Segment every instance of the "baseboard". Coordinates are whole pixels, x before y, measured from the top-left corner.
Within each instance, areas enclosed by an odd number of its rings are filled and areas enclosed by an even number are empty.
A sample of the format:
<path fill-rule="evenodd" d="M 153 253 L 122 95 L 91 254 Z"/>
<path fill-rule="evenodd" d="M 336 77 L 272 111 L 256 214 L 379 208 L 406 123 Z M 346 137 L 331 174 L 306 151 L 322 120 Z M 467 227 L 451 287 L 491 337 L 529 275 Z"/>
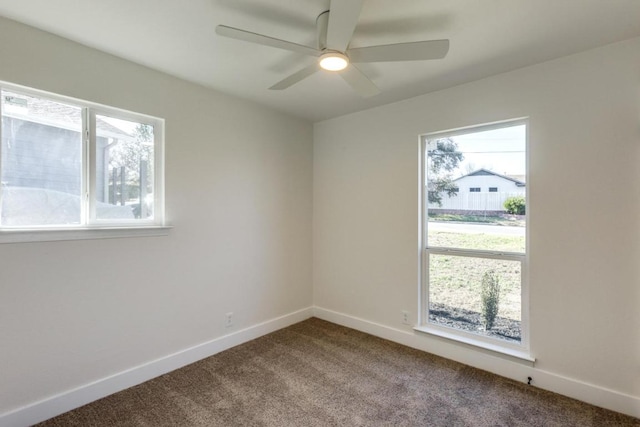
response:
<path fill-rule="evenodd" d="M 136 385 L 238 345 L 312 317 L 314 310 L 310 307 L 283 316 L 272 319 L 175 353 L 119 373 L 62 393 L 4 414 L 0 415 L 0 427 L 24 427 L 40 422 L 109 395 Z"/>
<path fill-rule="evenodd" d="M 398 329 L 319 307 L 313 307 L 300 310 L 215 339 L 133 368 L 117 374 L 0 415 L 0 427 L 22 427 L 34 424 L 146 381 L 243 343 L 307 319 L 313 316 L 360 331 L 485 370 L 518 381 L 525 381 L 528 376 L 534 378 L 534 386 L 605 408 L 640 418 L 640 402 L 639 398 L 541 370 L 528 365 L 509 360 L 442 339 L 427 337 L 416 332 Z"/>
<path fill-rule="evenodd" d="M 517 381 L 526 382 L 528 377 L 532 377 L 534 386 L 582 401 L 597 406 L 640 418 L 640 398 L 629 395 L 539 369 L 531 364 L 519 362 L 505 357 L 440 338 L 427 336 L 418 332 L 398 329 L 352 316 L 319 307 L 313 307 L 313 313 L 315 317 L 417 349 L 421 350 L 500 375 Z"/>

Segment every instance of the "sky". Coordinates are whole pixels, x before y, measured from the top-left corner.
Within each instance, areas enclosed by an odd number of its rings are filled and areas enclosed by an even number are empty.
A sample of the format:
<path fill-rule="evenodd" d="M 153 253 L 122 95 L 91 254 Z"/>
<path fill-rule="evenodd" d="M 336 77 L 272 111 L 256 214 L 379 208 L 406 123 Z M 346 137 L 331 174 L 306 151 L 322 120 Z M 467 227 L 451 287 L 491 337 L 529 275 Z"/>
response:
<path fill-rule="evenodd" d="M 451 137 L 457 144 L 459 149 L 464 155 L 464 159 L 459 165 L 458 170 L 453 172 L 453 177 L 456 178 L 478 169 L 484 168 L 503 175 L 526 175 L 526 125 L 520 125 Z"/>

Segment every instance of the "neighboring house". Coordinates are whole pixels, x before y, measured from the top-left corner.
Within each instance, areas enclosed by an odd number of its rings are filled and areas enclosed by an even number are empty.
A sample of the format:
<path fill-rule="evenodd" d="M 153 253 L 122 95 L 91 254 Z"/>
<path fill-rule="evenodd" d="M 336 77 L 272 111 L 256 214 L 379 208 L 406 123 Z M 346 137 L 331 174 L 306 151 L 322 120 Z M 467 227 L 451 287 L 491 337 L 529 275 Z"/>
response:
<path fill-rule="evenodd" d="M 460 191 L 461 192 L 500 192 L 517 193 L 523 195 L 525 194 L 525 182 L 510 176 L 502 175 L 486 169 L 482 168 L 454 180 Z"/>
<path fill-rule="evenodd" d="M 3 185 L 13 187 L 41 188 L 79 195 L 81 190 L 82 124 L 81 108 L 20 95 L 7 95 L 3 113 L 2 157 Z M 96 118 L 96 125 L 99 131 L 97 144 L 98 148 L 97 163 L 108 165 L 109 154 L 106 148 L 119 140 L 132 140 L 133 136 L 126 132 L 111 125 L 100 118 Z M 104 187 L 103 181 L 109 177 L 107 165 L 104 173 L 97 176 L 99 188 Z M 57 159 L 57 168 L 51 168 L 51 158 Z M 106 198 L 102 202 L 109 202 Z"/>
<path fill-rule="evenodd" d="M 447 194 L 443 194 L 442 201 L 442 205 L 434 204 L 429 205 L 429 210 L 478 211 L 504 211 L 504 202 L 507 198 L 515 196 L 525 196 L 525 189 L 526 183 L 520 179 L 496 173 L 492 171 L 482 168 L 458 178 L 453 181 L 458 188 L 458 193 L 450 198 Z"/>
<path fill-rule="evenodd" d="M 64 224 L 78 222 L 80 214 L 79 202 L 82 189 L 82 171 L 81 160 L 83 153 L 81 133 L 83 122 L 80 108 L 19 95 L 6 95 L 2 115 L 2 141 L 0 147 L 2 154 L 3 188 L 0 207 L 3 225 L 28 225 L 33 223 L 50 224 Z M 109 190 L 114 187 L 108 165 L 110 157 L 109 149 L 119 141 L 133 140 L 133 136 L 97 117 L 96 123 L 99 133 L 96 144 L 98 148 L 96 155 L 98 170 L 96 174 L 96 186 L 105 190 L 98 194 L 98 211 L 102 213 L 102 217 L 115 218 L 134 218 L 132 207 L 115 207 L 116 201 L 114 197 L 109 197 Z M 9 217 L 22 218 L 20 223 Z"/>

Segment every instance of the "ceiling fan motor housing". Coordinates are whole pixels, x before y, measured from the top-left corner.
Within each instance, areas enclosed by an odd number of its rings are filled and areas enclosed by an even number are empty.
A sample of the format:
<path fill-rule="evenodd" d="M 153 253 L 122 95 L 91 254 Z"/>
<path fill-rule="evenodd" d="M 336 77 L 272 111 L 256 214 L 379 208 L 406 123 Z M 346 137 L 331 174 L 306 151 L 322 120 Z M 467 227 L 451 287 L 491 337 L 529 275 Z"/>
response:
<path fill-rule="evenodd" d="M 349 64 L 349 60 L 346 55 L 336 51 L 325 50 L 323 54 L 319 58 L 319 64 L 322 69 L 329 71 L 339 71 L 345 69 Z"/>

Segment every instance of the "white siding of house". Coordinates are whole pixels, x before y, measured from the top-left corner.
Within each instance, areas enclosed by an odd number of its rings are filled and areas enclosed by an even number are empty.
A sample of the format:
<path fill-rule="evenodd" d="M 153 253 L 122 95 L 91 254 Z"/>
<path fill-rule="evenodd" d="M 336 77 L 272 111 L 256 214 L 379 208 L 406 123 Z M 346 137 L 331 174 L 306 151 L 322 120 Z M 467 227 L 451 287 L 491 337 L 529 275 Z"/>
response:
<path fill-rule="evenodd" d="M 469 192 L 469 187 L 480 187 L 482 192 L 488 192 L 490 187 L 497 187 L 499 192 L 503 192 L 516 193 L 524 195 L 525 193 L 525 187 L 519 187 L 514 182 L 495 175 L 476 175 L 472 176 L 465 176 L 454 181 L 462 193 Z"/>
<path fill-rule="evenodd" d="M 442 204 L 438 205 L 437 203 L 429 204 L 429 209 L 459 210 L 482 211 L 505 211 L 504 204 L 507 198 L 515 196 L 524 196 L 524 193 L 511 192 L 502 192 L 490 193 L 485 191 L 479 192 L 459 192 L 458 195 L 450 197 L 445 194 L 442 199 Z"/>
<path fill-rule="evenodd" d="M 504 203 L 507 198 L 517 196 L 525 196 L 525 187 L 521 186 L 517 186 L 515 182 L 493 175 L 475 175 L 471 176 L 465 176 L 455 181 L 460 191 L 455 195 L 450 197 L 444 193 L 440 205 L 436 203 L 429 204 L 429 208 L 434 209 L 457 210 L 490 211 L 504 211 Z M 471 192 L 469 188 L 480 187 L 480 192 Z M 498 192 L 489 192 L 489 187 L 496 187 Z"/>

